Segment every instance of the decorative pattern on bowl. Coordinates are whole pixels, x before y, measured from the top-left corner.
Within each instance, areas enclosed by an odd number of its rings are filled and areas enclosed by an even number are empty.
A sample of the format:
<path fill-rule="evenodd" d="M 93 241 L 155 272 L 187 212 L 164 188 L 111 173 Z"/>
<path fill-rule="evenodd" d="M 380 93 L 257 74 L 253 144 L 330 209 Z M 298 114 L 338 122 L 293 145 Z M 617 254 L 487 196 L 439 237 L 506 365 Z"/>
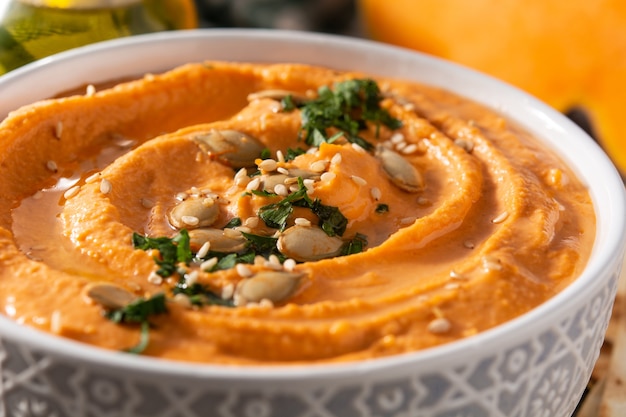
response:
<path fill-rule="evenodd" d="M 95 370 L 91 366 L 49 354 L 36 352 L 29 346 L 23 346 L 7 337 L 1 337 L 0 368 L 2 375 L 0 390 L 3 400 L 0 416 L 23 417 L 106 417 L 113 416 L 136 417 L 174 416 L 257 417 L 487 417 L 558 417 L 571 415 L 592 371 L 610 315 L 618 277 L 617 271 L 607 284 L 585 304 L 553 326 L 537 323 L 544 328 L 534 339 L 505 347 L 494 356 L 487 348 L 485 356 L 471 363 L 463 363 L 463 358 L 458 358 L 456 365 L 440 372 L 422 373 L 420 369 L 404 369 L 404 374 L 385 381 L 364 381 L 358 385 L 353 383 L 330 385 L 327 381 L 304 390 L 300 386 L 292 392 L 284 389 L 277 391 L 268 386 L 252 390 L 243 390 L 225 383 L 218 387 L 207 388 L 197 383 L 174 385 L 167 380 L 156 380 L 140 373 L 125 373 L 121 370 Z"/>

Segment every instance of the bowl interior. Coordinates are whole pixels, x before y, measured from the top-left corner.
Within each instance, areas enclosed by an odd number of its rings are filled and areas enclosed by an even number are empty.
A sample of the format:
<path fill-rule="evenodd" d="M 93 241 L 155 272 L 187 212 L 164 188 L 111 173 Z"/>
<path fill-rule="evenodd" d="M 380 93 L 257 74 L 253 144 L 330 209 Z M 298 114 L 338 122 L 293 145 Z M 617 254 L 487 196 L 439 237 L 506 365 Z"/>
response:
<path fill-rule="evenodd" d="M 595 278 L 606 274 L 620 264 L 623 253 L 626 213 L 623 183 L 614 167 L 602 150 L 580 129 L 561 114 L 530 96 L 497 80 L 454 64 L 418 53 L 369 41 L 327 35 L 293 32 L 257 30 L 221 30 L 211 29 L 146 35 L 105 42 L 62 53 L 31 64 L 0 77 L 0 119 L 18 107 L 78 86 L 152 72 L 160 72 L 185 63 L 206 60 L 218 60 L 264 62 L 293 62 L 325 66 L 343 70 L 355 70 L 383 76 L 410 79 L 445 88 L 495 109 L 516 122 L 544 141 L 567 161 L 590 190 L 597 214 L 597 231 L 596 244 L 587 268 L 581 277 L 559 295 L 519 318 L 482 334 L 444 346 L 415 353 L 358 364 L 326 365 L 307 368 L 308 375 L 346 374 L 384 368 L 392 370 L 419 361 L 435 369 L 450 354 L 463 354 L 468 361 L 486 345 L 496 343 L 504 336 L 508 338 L 522 338 L 530 323 L 540 318 L 547 319 L 570 304 L 584 299 L 586 292 L 603 283 Z M 300 368 L 272 369 L 271 374 L 261 368 L 236 368 L 189 365 L 140 357 L 131 357 L 43 335 L 33 330 L 23 328 L 0 315 L 0 334 L 10 333 L 27 342 L 65 355 L 110 365 L 165 371 L 172 375 L 217 375 L 264 379 L 288 375 L 296 377 L 303 372 Z"/>

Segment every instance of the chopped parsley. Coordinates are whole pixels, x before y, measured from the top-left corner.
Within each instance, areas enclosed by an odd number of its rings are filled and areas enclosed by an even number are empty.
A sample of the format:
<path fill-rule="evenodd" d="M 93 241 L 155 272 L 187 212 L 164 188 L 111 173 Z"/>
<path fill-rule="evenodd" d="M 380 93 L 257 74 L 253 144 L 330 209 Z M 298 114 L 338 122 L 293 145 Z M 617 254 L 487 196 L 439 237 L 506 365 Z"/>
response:
<path fill-rule="evenodd" d="M 300 188 L 287 196 L 279 202 L 260 207 L 258 214 L 260 218 L 265 222 L 267 226 L 281 230 L 286 229 L 288 217 L 293 213 L 294 206 L 309 208 L 319 219 L 319 225 L 329 236 L 333 236 L 337 235 L 342 236 L 345 231 L 348 222 L 346 218 L 337 207 L 325 205 L 318 199 L 313 200 L 308 196 L 306 188 L 301 177 L 298 177 L 298 183 Z"/>
<path fill-rule="evenodd" d="M 233 307 L 234 305 L 233 300 L 229 300 L 223 299 L 212 291 L 206 286 L 198 282 L 189 285 L 184 277 L 181 277 L 172 290 L 173 294 L 183 294 L 187 296 L 192 305 L 200 306 L 205 305 L 217 305 L 229 307 Z"/>
<path fill-rule="evenodd" d="M 140 354 L 147 348 L 149 341 L 149 333 L 150 327 L 149 318 L 152 316 L 167 313 L 166 298 L 163 293 L 159 293 L 148 299 L 139 298 L 122 308 L 104 312 L 105 316 L 110 320 L 116 323 L 123 324 L 137 324 L 141 325 L 140 341 L 134 346 L 125 350 L 129 353 Z"/>
<path fill-rule="evenodd" d="M 367 245 L 367 238 L 364 234 L 357 233 L 354 238 L 346 242 L 343 246 L 341 252 L 341 256 L 345 256 L 358 253 L 363 252 L 363 251 Z"/>
<path fill-rule="evenodd" d="M 148 299 L 139 298 L 122 308 L 106 312 L 106 317 L 110 320 L 116 323 L 135 324 L 141 323 L 147 321 L 150 316 L 165 313 L 167 312 L 166 301 L 165 295 L 163 293 L 159 293 Z"/>
<path fill-rule="evenodd" d="M 234 228 L 242 225 L 242 220 L 238 217 L 233 217 L 224 227 L 224 229 L 229 228 Z"/>
<path fill-rule="evenodd" d="M 379 214 L 386 213 L 389 211 L 389 207 L 387 204 L 381 203 L 376 206 L 375 212 Z"/>
<path fill-rule="evenodd" d="M 367 122 L 373 122 L 376 126 L 376 136 L 378 136 L 380 126 L 383 125 L 391 129 L 395 129 L 401 126 L 401 121 L 391 116 L 387 110 L 379 106 L 383 98 L 376 82 L 370 79 L 356 79 L 335 83 L 333 91 L 327 86 L 323 86 L 318 89 L 318 98 L 298 105 L 295 104 L 290 96 L 286 97 L 282 102 L 284 111 L 291 111 L 296 108 L 301 108 L 302 128 L 300 135 L 309 146 L 318 146 L 322 143 L 335 141 L 339 136 L 345 136 L 349 142 L 355 143 L 368 150 L 373 148 L 372 144 L 359 136 L 359 132 L 367 127 Z M 327 131 L 332 128 L 337 129 L 339 133 L 329 137 Z"/>
<path fill-rule="evenodd" d="M 294 149 L 292 148 L 287 148 L 287 149 L 284 155 L 285 159 L 285 161 L 290 161 L 296 158 L 297 156 L 302 155 L 306 153 L 306 150 L 305 150 L 300 147 Z"/>
<path fill-rule="evenodd" d="M 133 233 L 132 240 L 133 246 L 138 249 L 146 250 L 155 249 L 159 251 L 161 257 L 155 257 L 155 262 L 161 267 L 157 270 L 157 274 L 163 277 L 168 277 L 172 275 L 176 272 L 178 263 L 182 263 L 189 264 L 193 257 L 190 247 L 190 241 L 188 233 L 185 229 L 181 229 L 177 235 L 172 238 L 164 237 L 153 238 Z"/>

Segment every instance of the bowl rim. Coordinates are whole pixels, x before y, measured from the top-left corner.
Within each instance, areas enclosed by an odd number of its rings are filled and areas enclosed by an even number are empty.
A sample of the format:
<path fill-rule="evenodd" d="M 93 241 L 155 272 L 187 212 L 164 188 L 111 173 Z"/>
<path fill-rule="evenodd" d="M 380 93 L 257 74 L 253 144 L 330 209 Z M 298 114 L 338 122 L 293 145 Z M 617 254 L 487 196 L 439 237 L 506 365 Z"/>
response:
<path fill-rule="evenodd" d="M 163 48 L 174 45 L 226 41 L 256 44 L 267 42 L 301 48 L 305 46 L 331 48 L 346 54 L 353 50 L 360 54 L 392 56 L 412 65 L 424 65 L 441 74 L 441 80 L 427 83 L 445 88 L 447 78 L 451 75 L 471 83 L 476 90 L 487 86 L 498 91 L 496 102 L 487 103 L 476 97 L 469 98 L 494 108 L 524 127 L 553 149 L 572 166 L 566 144 L 556 144 L 544 134 L 576 138 L 575 142 L 584 148 L 585 158 L 603 181 L 590 191 L 597 215 L 601 210 L 607 213 L 609 225 L 603 226 L 601 243 L 596 242 L 588 264 L 580 277 L 558 294 L 525 314 L 474 336 L 424 350 L 386 357 L 351 362 L 292 365 L 222 365 L 185 362 L 133 355 L 107 350 L 56 336 L 18 324 L 4 315 L 0 315 L 0 335 L 54 355 L 109 368 L 121 368 L 147 374 L 166 374 L 174 378 L 229 379 L 252 382 L 262 380 L 280 382 L 300 380 L 304 374 L 309 379 L 345 378 L 383 371 L 392 373 L 417 364 L 434 369 L 456 356 L 467 358 L 481 353 L 488 346 L 506 335 L 509 342 L 521 339 L 524 329 L 548 317 L 560 317 L 566 309 L 564 301 L 571 305 L 581 302 L 591 289 L 603 285 L 593 278 L 619 270 L 626 243 L 626 197 L 622 180 L 614 166 L 601 148 L 581 129 L 563 115 L 527 93 L 494 78 L 457 64 L 418 52 L 369 40 L 335 35 L 282 30 L 250 29 L 198 29 L 191 30 L 141 35 L 97 43 L 60 53 L 29 64 L 0 77 L 0 91 L 12 85 L 17 85 L 50 70 L 91 57 L 122 50 L 130 51 L 157 45 Z M 511 113 L 519 110 L 520 106 L 527 110 L 522 114 L 531 121 L 539 123 L 540 127 L 530 126 Z M 589 177 L 576 172 L 585 184 Z M 164 64 L 166 70 L 172 67 Z"/>

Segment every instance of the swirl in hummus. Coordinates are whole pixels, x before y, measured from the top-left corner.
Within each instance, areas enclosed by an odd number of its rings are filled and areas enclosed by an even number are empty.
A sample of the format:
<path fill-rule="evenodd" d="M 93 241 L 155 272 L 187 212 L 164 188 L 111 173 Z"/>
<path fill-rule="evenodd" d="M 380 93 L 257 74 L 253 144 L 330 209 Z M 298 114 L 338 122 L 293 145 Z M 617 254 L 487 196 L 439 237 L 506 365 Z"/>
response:
<path fill-rule="evenodd" d="M 468 337 L 519 316 L 555 295 L 579 276 L 589 256 L 595 235 L 595 215 L 587 191 L 566 164 L 531 135 L 492 110 L 446 91 L 415 83 L 302 65 L 211 62 L 189 65 L 98 91 L 43 101 L 11 113 L 0 126 L 0 306 L 3 313 L 17 321 L 74 340 L 116 350 L 137 346 L 143 335 L 142 354 L 156 357 L 221 364 L 284 364 L 358 360 L 414 351 Z M 305 106 L 349 80 L 371 80 L 380 92 L 373 104 L 381 109 L 373 119 L 358 122 L 352 135 L 334 124 L 315 132 L 303 129 Z M 132 322 L 126 305 L 160 300 L 156 313 Z M 191 252 L 166 264 L 167 248 L 188 248 Z M 354 107 L 349 116 L 358 119 L 367 111 Z"/>

